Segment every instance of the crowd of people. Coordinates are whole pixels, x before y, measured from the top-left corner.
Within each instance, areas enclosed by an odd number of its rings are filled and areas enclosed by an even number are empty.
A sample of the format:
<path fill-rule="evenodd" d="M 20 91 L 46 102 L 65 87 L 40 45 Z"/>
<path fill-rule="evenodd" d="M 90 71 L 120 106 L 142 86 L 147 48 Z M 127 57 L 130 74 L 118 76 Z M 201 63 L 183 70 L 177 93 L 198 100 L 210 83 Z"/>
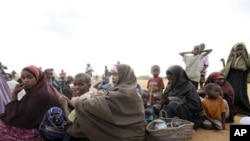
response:
<path fill-rule="evenodd" d="M 146 125 L 156 119 L 173 118 L 178 118 L 189 121 L 194 123 L 193 129 L 200 128 L 222 130 L 226 129 L 225 124 L 234 122 L 235 115 L 239 114 L 245 116 L 243 123 L 250 124 L 246 122 L 250 116 L 250 105 L 247 90 L 247 79 L 250 69 L 250 59 L 248 55 L 247 49 L 244 43 L 237 43 L 233 46 L 223 69 L 214 71 L 206 77 L 207 68 L 209 67 L 208 58 L 208 54 L 212 52 L 212 49 L 205 50 L 205 43 L 194 46 L 192 51 L 180 53 L 186 66 L 184 68 L 177 64 L 169 66 L 165 73 L 168 84 L 164 84 L 163 78 L 158 76 L 161 71 L 160 66 L 156 64 L 151 67 L 151 71 L 152 77 L 148 79 L 146 88 L 141 88 L 133 70 L 128 64 L 122 64 L 118 62 L 109 70 L 106 65 L 103 75 L 101 79 L 93 75 L 94 69 L 88 62 L 85 72 L 80 72 L 74 76 L 67 75 L 62 69 L 58 79 L 54 75 L 54 70 L 50 68 L 44 70 L 34 65 L 24 67 L 21 72 L 20 78 L 14 80 L 12 75 L 4 71 L 8 68 L 0 63 L 0 137 L 0 141 L 28 141 L 56 140 L 67 141 L 115 141 L 119 140 L 130 141 L 143 141 L 147 136 Z"/>

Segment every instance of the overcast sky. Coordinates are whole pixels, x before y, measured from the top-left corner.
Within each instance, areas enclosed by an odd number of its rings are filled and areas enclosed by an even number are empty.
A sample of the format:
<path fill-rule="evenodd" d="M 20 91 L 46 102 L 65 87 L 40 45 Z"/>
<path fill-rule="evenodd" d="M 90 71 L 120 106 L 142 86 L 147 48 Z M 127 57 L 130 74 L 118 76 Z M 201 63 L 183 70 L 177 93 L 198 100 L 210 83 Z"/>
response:
<path fill-rule="evenodd" d="M 169 65 L 177 64 L 184 66 L 182 59 L 178 52 L 191 51 L 196 44 L 205 43 L 207 49 L 213 49 L 213 51 L 209 56 L 210 65 L 209 72 L 220 70 L 222 67 L 220 60 L 222 57 L 226 59 L 232 46 L 237 42 L 244 42 L 250 51 L 250 0 L 38 0 L 0 0 L 0 60 L 3 64 L 8 66 L 8 71 L 16 70 L 19 73 L 24 66 L 33 65 L 44 68 L 54 68 L 57 74 L 63 69 L 69 74 L 74 75 L 80 72 L 84 72 L 87 63 L 90 63 L 94 69 L 95 74 L 103 74 L 105 64 L 110 68 L 118 61 L 122 63 L 130 64 L 137 76 L 144 75 L 150 75 L 150 69 L 152 65 L 157 64 L 161 67 L 161 76 L 165 76 L 165 72 Z"/>

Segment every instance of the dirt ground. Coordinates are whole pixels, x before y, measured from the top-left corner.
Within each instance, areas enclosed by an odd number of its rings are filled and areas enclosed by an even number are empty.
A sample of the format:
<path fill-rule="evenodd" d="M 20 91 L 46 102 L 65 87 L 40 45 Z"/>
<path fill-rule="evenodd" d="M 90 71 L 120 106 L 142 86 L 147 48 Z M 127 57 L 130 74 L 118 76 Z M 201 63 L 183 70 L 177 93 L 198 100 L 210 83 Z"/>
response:
<path fill-rule="evenodd" d="M 193 133 L 192 139 L 186 140 L 189 141 L 229 141 L 230 139 L 229 133 L 230 131 L 230 124 L 227 124 L 226 125 L 226 130 L 207 130 L 200 128 L 195 130 L 194 135 Z M 146 88 L 147 80 L 138 80 L 138 82 L 141 86 L 142 88 Z M 239 120 L 244 116 L 238 115 L 236 116 L 235 117 L 235 122 L 231 124 L 239 124 Z M 250 84 L 248 84 L 248 94 L 250 100 Z M 168 81 L 164 80 L 164 83 L 167 84 L 167 82 Z M 146 141 L 154 141 L 150 139 L 149 139 Z"/>

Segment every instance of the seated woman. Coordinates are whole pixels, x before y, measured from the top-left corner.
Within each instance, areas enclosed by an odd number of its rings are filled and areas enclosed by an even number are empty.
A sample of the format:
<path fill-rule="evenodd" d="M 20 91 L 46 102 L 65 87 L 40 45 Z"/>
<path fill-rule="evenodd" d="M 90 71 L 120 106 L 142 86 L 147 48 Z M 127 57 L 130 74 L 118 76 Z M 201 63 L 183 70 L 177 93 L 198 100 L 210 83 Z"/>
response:
<path fill-rule="evenodd" d="M 216 83 L 221 86 L 221 88 L 223 92 L 223 99 L 226 100 L 226 101 L 228 105 L 229 110 L 229 114 L 227 115 L 226 116 L 226 123 L 230 123 L 234 122 L 234 117 L 237 113 L 233 103 L 234 101 L 234 90 L 230 83 L 227 81 L 223 73 L 221 72 L 214 72 L 210 74 L 205 82 L 205 85 L 209 83 Z"/>
<path fill-rule="evenodd" d="M 169 83 L 167 88 L 164 93 L 165 105 L 165 110 L 166 108 L 168 118 L 178 117 L 182 119 L 190 121 L 194 123 L 194 128 L 199 128 L 203 120 L 202 115 L 202 106 L 200 98 L 197 93 L 195 87 L 189 79 L 186 74 L 186 73 L 182 67 L 177 65 L 173 65 L 168 68 L 166 72 L 167 78 Z"/>
<path fill-rule="evenodd" d="M 87 138 L 92 141 L 117 141 L 124 140 L 143 141 L 145 134 L 145 128 L 146 124 L 143 104 L 143 100 L 137 92 L 136 88 L 137 84 L 137 80 L 133 70 L 130 66 L 123 64 L 119 64 L 114 66 L 111 70 L 112 80 L 114 86 L 102 95 L 96 95 L 88 99 L 83 100 L 75 98 L 73 98 L 69 101 L 75 108 L 77 114 L 76 119 L 67 131 L 70 136 L 76 138 Z"/>
<path fill-rule="evenodd" d="M 54 106 L 59 106 L 63 104 L 67 104 L 66 100 L 60 97 L 60 95 L 47 81 L 44 73 L 38 68 L 34 66 L 28 66 L 23 69 L 21 73 L 21 77 L 22 83 L 16 85 L 13 92 L 11 102 L 6 105 L 4 113 L 0 115 L 0 140 L 7 141 L 38 141 L 42 140 L 42 139 L 37 129 L 42 120 L 43 116 L 47 110 Z M 17 95 L 23 88 L 26 92 L 26 94 L 19 102 L 17 99 Z"/>

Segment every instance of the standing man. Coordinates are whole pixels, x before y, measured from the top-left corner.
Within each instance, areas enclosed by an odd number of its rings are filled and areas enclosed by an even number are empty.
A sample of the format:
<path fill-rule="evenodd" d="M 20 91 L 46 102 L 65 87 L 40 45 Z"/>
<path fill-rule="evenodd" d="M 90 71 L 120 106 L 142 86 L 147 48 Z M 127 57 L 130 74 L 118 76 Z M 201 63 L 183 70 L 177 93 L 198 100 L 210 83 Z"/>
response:
<path fill-rule="evenodd" d="M 86 73 L 91 77 L 92 77 L 92 74 L 94 71 L 90 64 L 88 62 L 85 72 Z"/>
<path fill-rule="evenodd" d="M 110 77 L 110 73 L 108 69 L 107 65 L 105 65 L 104 77 Z"/>

